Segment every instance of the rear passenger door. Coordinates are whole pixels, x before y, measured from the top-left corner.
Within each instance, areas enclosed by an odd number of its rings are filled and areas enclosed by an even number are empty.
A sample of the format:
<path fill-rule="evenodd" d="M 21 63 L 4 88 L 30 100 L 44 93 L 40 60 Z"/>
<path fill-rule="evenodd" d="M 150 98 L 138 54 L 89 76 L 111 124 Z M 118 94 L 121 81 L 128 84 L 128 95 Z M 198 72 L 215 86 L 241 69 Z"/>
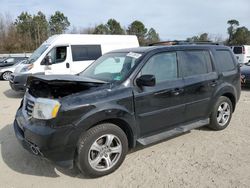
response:
<path fill-rule="evenodd" d="M 208 116 L 209 104 L 210 100 L 215 89 L 217 85 L 218 79 L 218 74 L 214 70 L 209 50 L 187 50 L 185 51 L 180 51 L 178 53 L 181 65 L 181 70 L 182 76 L 184 80 L 184 98 L 186 106 L 185 109 L 185 121 L 189 121 L 206 118 Z"/>
<path fill-rule="evenodd" d="M 101 56 L 102 56 L 102 54 L 101 45 L 73 45 L 71 46 L 72 56 L 72 61 L 70 65 L 70 69 L 72 74 L 77 74 L 81 72 L 87 68 L 90 64 Z"/>

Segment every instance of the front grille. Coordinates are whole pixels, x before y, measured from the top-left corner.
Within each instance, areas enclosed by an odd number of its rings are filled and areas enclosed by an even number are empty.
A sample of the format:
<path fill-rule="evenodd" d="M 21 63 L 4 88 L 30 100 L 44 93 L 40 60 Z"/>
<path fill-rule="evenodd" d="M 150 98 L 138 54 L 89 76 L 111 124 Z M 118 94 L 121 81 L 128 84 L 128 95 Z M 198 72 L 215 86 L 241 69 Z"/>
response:
<path fill-rule="evenodd" d="M 30 119 L 32 116 L 34 105 L 34 101 L 30 100 L 31 99 L 26 98 L 25 103 L 25 108 L 26 114 L 27 114 Z"/>

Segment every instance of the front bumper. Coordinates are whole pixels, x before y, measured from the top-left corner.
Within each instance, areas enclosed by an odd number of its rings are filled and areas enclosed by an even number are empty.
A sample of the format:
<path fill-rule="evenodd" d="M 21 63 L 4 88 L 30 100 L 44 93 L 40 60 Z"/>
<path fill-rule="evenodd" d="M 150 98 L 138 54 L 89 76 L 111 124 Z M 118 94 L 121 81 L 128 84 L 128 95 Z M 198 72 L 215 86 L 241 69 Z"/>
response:
<path fill-rule="evenodd" d="M 11 88 L 16 91 L 25 91 L 26 87 L 26 83 L 28 76 L 30 76 L 33 74 L 11 74 L 9 82 Z"/>
<path fill-rule="evenodd" d="M 16 117 L 14 123 L 14 129 L 16 137 L 20 144 L 27 150 L 33 154 L 43 157 L 55 163 L 60 166 L 67 168 L 72 168 L 73 166 L 74 157 L 76 149 L 76 144 L 72 142 L 72 135 L 75 130 L 73 127 L 61 128 L 57 128 L 57 129 L 47 126 L 45 120 L 44 122 L 35 120 L 27 120 L 22 114 L 21 107 L 17 112 Z"/>

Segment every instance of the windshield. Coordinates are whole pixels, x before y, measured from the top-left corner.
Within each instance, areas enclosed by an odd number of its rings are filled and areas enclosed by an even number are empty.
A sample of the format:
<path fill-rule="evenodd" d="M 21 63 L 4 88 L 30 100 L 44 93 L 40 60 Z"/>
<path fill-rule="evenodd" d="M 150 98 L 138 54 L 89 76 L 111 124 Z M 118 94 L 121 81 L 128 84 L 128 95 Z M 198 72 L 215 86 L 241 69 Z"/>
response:
<path fill-rule="evenodd" d="M 50 45 L 42 45 L 38 48 L 37 48 L 29 58 L 27 62 L 24 64 L 30 64 L 34 62 L 46 51 L 49 46 Z"/>
<path fill-rule="evenodd" d="M 82 76 L 100 80 L 110 82 L 116 82 L 125 80 L 132 71 L 142 54 L 130 52 L 128 53 L 112 53 L 106 54 L 101 57 L 98 59 L 90 66 L 84 71 L 79 75 Z"/>

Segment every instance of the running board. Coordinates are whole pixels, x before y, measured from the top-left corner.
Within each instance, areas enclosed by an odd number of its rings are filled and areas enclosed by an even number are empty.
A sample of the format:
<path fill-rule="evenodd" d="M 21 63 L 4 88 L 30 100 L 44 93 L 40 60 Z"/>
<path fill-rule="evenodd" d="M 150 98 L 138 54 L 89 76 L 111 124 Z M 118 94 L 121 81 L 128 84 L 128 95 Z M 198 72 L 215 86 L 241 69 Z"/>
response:
<path fill-rule="evenodd" d="M 193 129 L 201 127 L 205 125 L 209 124 L 209 118 L 206 119 L 202 120 L 201 120 L 188 124 L 185 125 L 181 125 L 177 127 L 172 129 L 158 134 L 143 138 L 141 138 L 137 140 L 140 144 L 144 145 L 148 145 L 171 137 L 182 134 Z"/>

